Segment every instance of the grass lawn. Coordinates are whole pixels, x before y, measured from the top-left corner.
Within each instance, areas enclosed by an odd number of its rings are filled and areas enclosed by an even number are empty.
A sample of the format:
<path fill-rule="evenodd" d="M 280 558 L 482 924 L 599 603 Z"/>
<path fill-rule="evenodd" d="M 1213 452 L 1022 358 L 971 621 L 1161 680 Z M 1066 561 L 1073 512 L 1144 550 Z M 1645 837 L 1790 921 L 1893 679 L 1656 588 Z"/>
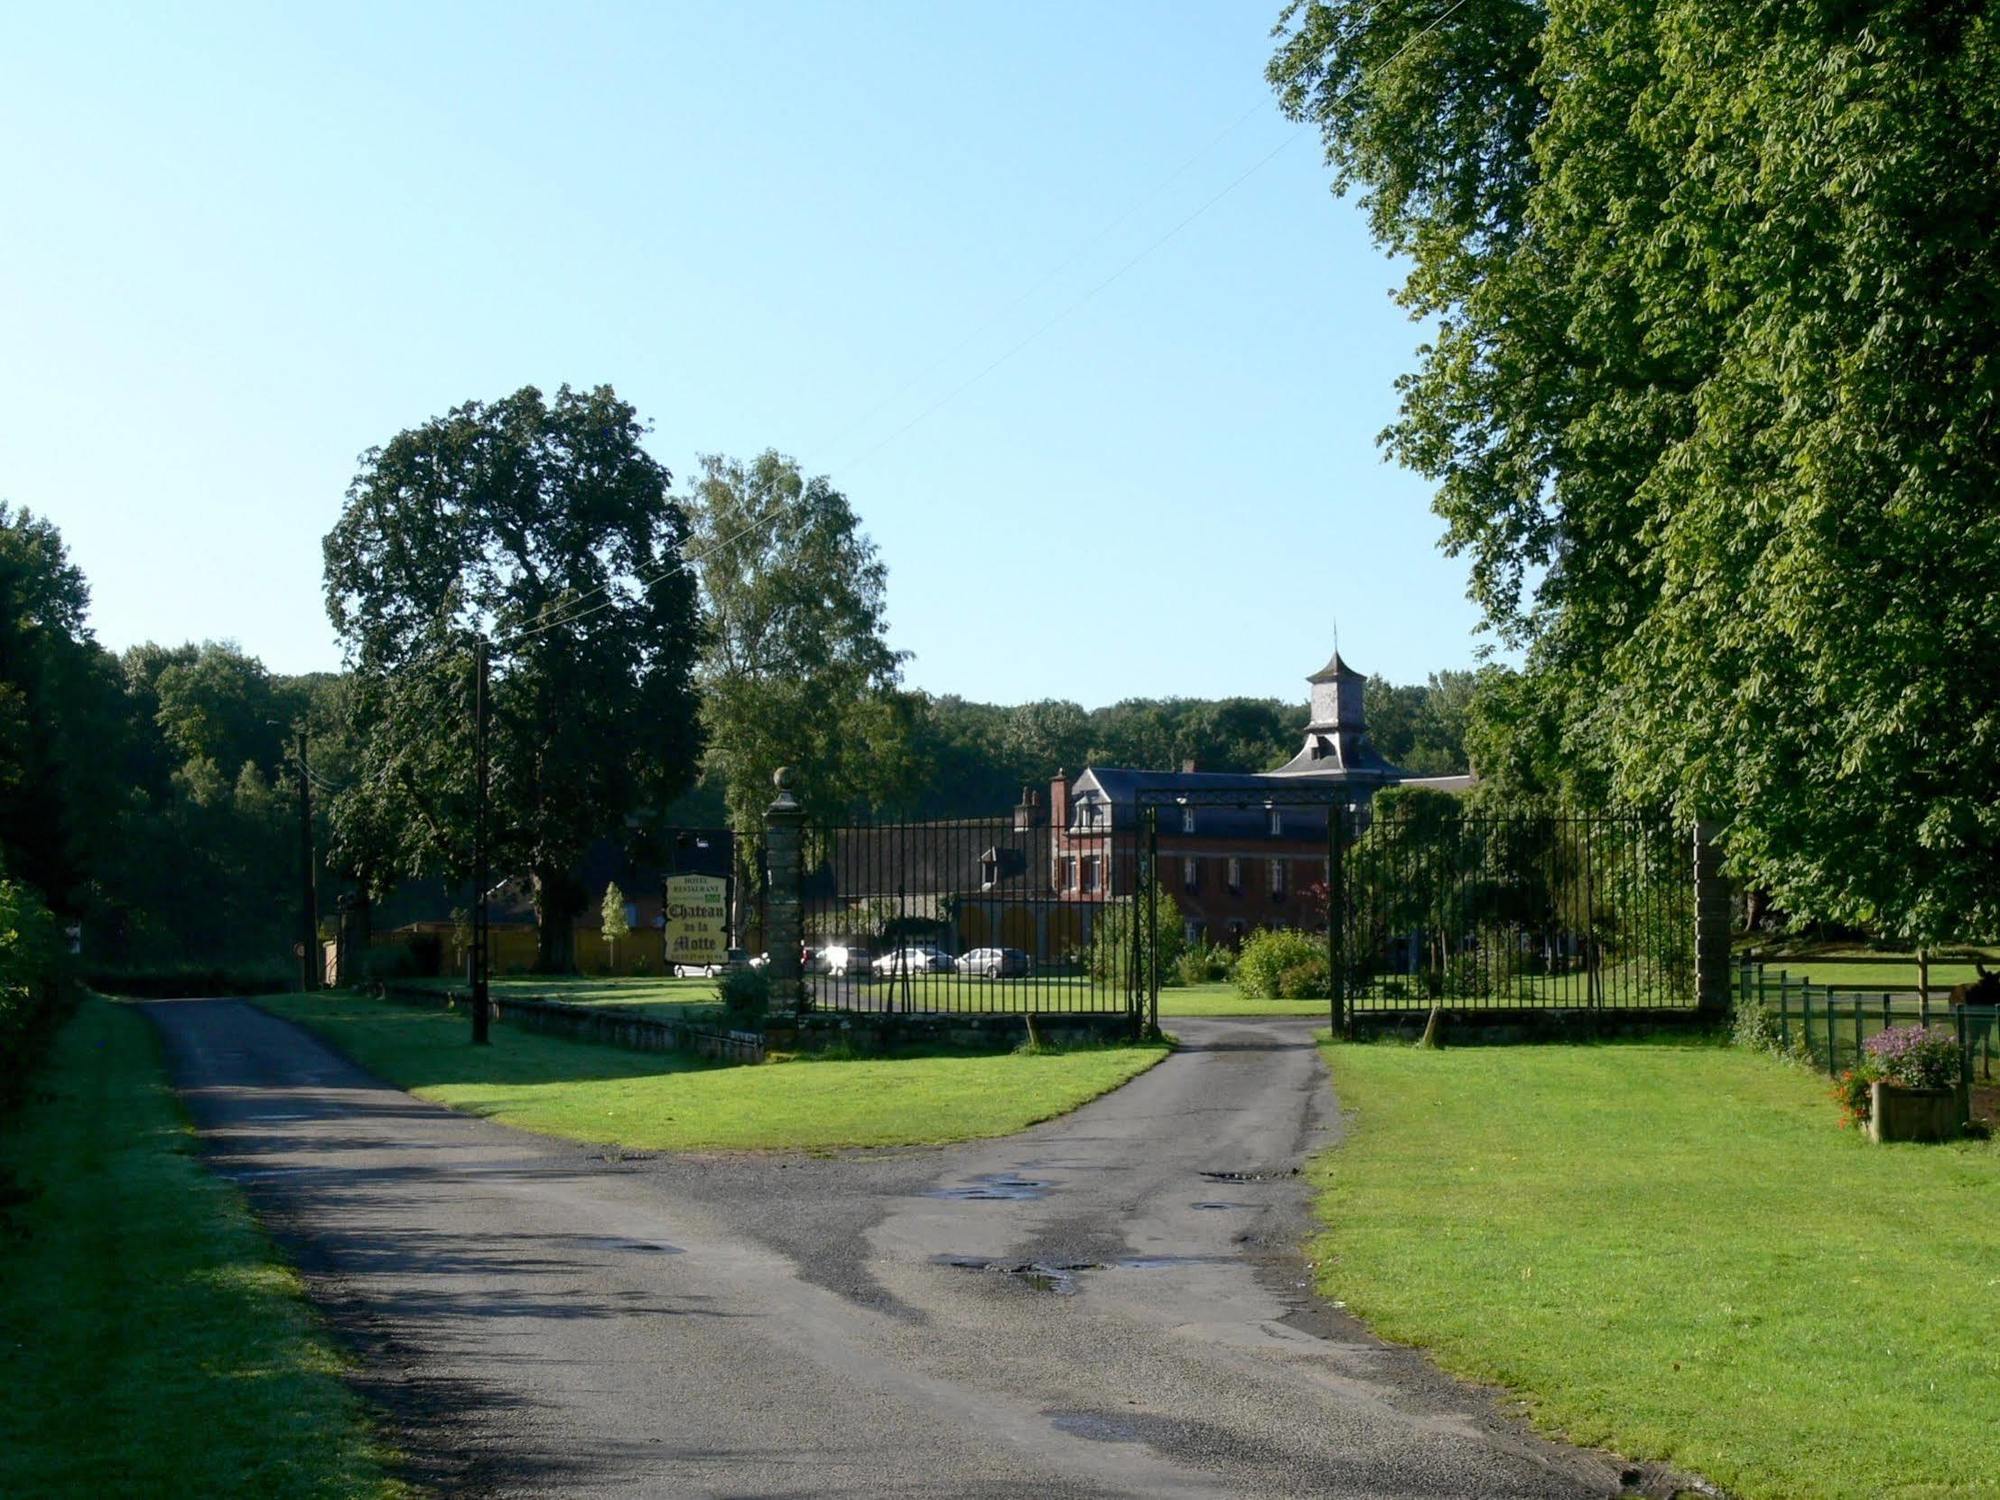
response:
<path fill-rule="evenodd" d="M 371 1441 L 359 1402 L 341 1382 L 339 1360 L 311 1317 L 296 1276 L 278 1261 L 233 1187 L 207 1173 L 162 1073 L 150 1026 L 123 1004 L 93 998 L 66 1024 L 22 1114 L 0 1122 L 0 1189 L 13 1187 L 0 1206 L 0 1495 L 28 1497 L 166 1496 L 379 1497 L 401 1494 Z"/>
<path fill-rule="evenodd" d="M 1320 1286 L 1391 1339 L 1431 1348 L 1445 1368 L 1524 1393 L 1541 1426 L 1636 1457 L 1668 1459 L 1746 1497 L 2000 1494 L 1996 1415 L 2000 1360 L 1991 1313 L 2000 1288 L 2000 1145 L 1878 1147 L 1838 1128 L 1824 1080 L 1764 1057 L 1709 1044 L 1635 1043 L 1420 1051 L 1403 1045 L 1333 1046 L 1327 1050 L 1351 1134 L 1313 1166 L 1324 1231 L 1315 1244 Z"/>
<path fill-rule="evenodd" d="M 703 1009 L 717 1010 L 714 979 L 609 978 L 589 976 L 497 977 L 491 983 L 496 995 L 549 998 L 571 1004 L 625 1006 L 666 1019 L 698 1019 Z M 1064 977 L 1015 982 L 937 975 L 914 978 L 911 991 L 919 1007 L 1009 1012 L 1033 1006 L 1053 1009 L 1062 990 L 1082 988 L 1082 981 Z M 1252 1015 L 1324 1015 L 1328 1001 L 1245 1000 L 1231 982 L 1162 988 L 1159 1013 L 1165 1016 Z M 463 981 L 438 979 L 401 981 L 419 987 L 463 991 Z"/>
<path fill-rule="evenodd" d="M 263 1004 L 310 1027 L 367 1070 L 424 1098 L 522 1129 L 638 1150 L 818 1149 L 947 1142 L 1006 1134 L 1063 1113 L 1126 1081 L 1167 1054 L 1164 1045 L 1139 1045 L 1028 1056 L 1016 1054 L 846 1061 L 801 1059 L 754 1066 L 717 1066 L 689 1058 L 589 1044 L 496 1025 L 490 1048 L 472 1048 L 465 1018 L 346 992 L 271 997 Z"/>
<path fill-rule="evenodd" d="M 1324 999 L 1301 1001 L 1270 999 L 1246 999 L 1231 981 L 1162 988 L 1159 997 L 1160 1016 L 1265 1016 L 1288 1015 L 1328 1018 L 1330 1002 Z"/>
<path fill-rule="evenodd" d="M 1816 962 L 1811 956 L 1770 960 L 1764 967 L 1766 980 L 1774 985 L 1781 969 L 1795 984 L 1801 982 L 1857 990 L 1884 989 L 1914 991 L 1917 984 L 1917 970 L 1913 960 L 1854 962 Z M 1929 971 L 1929 985 L 1934 994 L 1962 982 L 1970 982 L 1979 977 L 1972 963 L 1932 962 Z"/>
<path fill-rule="evenodd" d="M 663 1019 L 694 1019 L 696 1012 L 719 1009 L 715 980 L 706 978 L 613 977 L 597 976 L 511 976 L 494 978 L 489 982 L 496 997 L 545 998 L 566 1003 L 631 1007 Z M 412 987 L 461 992 L 467 987 L 461 977 L 398 981 Z"/>

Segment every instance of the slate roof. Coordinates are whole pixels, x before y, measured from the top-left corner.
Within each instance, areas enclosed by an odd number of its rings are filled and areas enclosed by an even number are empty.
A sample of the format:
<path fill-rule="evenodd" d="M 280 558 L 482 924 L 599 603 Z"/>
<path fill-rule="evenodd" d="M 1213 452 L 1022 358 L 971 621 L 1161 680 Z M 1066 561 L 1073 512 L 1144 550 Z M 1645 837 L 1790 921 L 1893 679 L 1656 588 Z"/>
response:
<path fill-rule="evenodd" d="M 1307 678 L 1308 682 L 1314 684 L 1345 679 L 1352 680 L 1365 681 L 1365 677 L 1344 663 L 1336 647 L 1333 655 L 1324 667 Z"/>

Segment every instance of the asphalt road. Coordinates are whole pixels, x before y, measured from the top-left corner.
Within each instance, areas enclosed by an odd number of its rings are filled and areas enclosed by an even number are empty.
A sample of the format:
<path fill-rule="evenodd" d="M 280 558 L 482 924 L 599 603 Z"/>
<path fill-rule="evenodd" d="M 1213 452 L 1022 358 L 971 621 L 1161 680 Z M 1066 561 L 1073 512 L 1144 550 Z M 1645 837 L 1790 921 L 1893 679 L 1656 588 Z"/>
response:
<path fill-rule="evenodd" d="M 1019 1136 L 960 1147 L 819 1157 L 608 1157 L 457 1115 L 380 1085 L 302 1031 L 239 1001 L 179 1001 L 148 1006 L 215 1169 L 240 1182 L 352 1349 L 418 1479 L 460 1494 L 635 1496 L 1582 1496 L 1620 1493 L 1619 1465 L 1604 1456 L 1544 1443 L 1498 1412 L 1489 1395 L 1440 1377 L 1418 1355 L 1384 1346 L 1310 1292 L 1297 1247 L 1308 1225 L 1297 1166 L 1337 1123 L 1307 1020 L 1175 1020 L 1186 1049 L 1115 1094 Z"/>

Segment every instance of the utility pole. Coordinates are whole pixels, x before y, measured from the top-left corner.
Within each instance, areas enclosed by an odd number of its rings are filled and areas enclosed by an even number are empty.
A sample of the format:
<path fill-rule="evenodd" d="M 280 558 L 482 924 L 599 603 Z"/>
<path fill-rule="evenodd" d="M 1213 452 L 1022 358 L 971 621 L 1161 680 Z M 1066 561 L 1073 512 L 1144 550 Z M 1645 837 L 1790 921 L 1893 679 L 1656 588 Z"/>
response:
<path fill-rule="evenodd" d="M 489 721 L 487 644 L 482 637 L 475 644 L 475 712 L 474 735 L 476 774 L 473 867 L 475 886 L 471 980 L 472 1039 L 475 1045 L 490 1044 L 489 979 L 489 945 L 490 937 L 488 903 L 489 872 L 488 819 L 489 774 L 488 727 Z"/>
<path fill-rule="evenodd" d="M 302 722 L 297 729 L 298 780 L 301 853 L 301 900 L 299 950 L 301 991 L 317 989 L 319 959 L 316 878 L 311 792 L 307 760 L 308 734 Z"/>

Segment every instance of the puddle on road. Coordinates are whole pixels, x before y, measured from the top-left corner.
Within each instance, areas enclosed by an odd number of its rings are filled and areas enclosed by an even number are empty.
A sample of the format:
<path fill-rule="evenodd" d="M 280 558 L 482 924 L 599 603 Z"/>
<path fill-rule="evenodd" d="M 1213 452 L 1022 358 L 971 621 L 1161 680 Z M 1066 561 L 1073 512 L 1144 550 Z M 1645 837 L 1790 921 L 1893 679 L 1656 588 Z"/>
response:
<path fill-rule="evenodd" d="M 1198 1175 L 1211 1181 L 1247 1183 L 1283 1180 L 1298 1176 L 1301 1169 L 1293 1167 L 1285 1169 L 1266 1171 L 1203 1171 Z"/>
<path fill-rule="evenodd" d="M 1110 1263 L 1110 1268 L 1128 1270 L 1145 1270 L 1168 1269 L 1194 1265 L 1228 1263 L 1234 1257 L 1202 1254 L 1179 1255 L 1165 1254 L 1161 1255 L 1145 1255 L 1122 1258 Z"/>
<path fill-rule="evenodd" d="M 1075 1295 L 1080 1288 L 1080 1278 L 1084 1273 L 1107 1270 L 1163 1270 L 1195 1265 L 1229 1263 L 1234 1258 L 1226 1255 L 1146 1255 L 1126 1257 L 1108 1262 L 1084 1261 L 1012 1261 L 960 1255 L 940 1254 L 931 1258 L 933 1263 L 951 1268 L 996 1273 L 1011 1277 L 1036 1290 L 1067 1296 Z"/>
<path fill-rule="evenodd" d="M 583 1237 L 579 1243 L 593 1248 L 675 1255 L 685 1253 L 681 1248 L 664 1242 L 616 1237 Z"/>
<path fill-rule="evenodd" d="M 1059 1431 L 1097 1441 L 1112 1442 L 1139 1442 L 1145 1441 L 1137 1424 L 1129 1420 L 1101 1414 L 1084 1412 L 1051 1413 L 1051 1425 Z"/>
<path fill-rule="evenodd" d="M 1216 1211 L 1251 1210 L 1258 1206 L 1252 1204 L 1227 1201 L 1196 1201 L 1189 1205 L 1192 1209 Z"/>
<path fill-rule="evenodd" d="M 1079 1261 L 1050 1263 L 998 1261 L 976 1257 L 949 1255 L 933 1256 L 934 1263 L 960 1269 L 999 1273 L 1016 1279 L 1030 1288 L 1063 1296 L 1073 1296 L 1079 1288 L 1077 1278 L 1080 1273 L 1103 1268 L 1100 1263 Z"/>
<path fill-rule="evenodd" d="M 1036 1201 L 1046 1196 L 1051 1185 L 1046 1182 L 1003 1173 L 981 1174 L 962 1185 L 928 1190 L 923 1196 L 960 1201 Z"/>

